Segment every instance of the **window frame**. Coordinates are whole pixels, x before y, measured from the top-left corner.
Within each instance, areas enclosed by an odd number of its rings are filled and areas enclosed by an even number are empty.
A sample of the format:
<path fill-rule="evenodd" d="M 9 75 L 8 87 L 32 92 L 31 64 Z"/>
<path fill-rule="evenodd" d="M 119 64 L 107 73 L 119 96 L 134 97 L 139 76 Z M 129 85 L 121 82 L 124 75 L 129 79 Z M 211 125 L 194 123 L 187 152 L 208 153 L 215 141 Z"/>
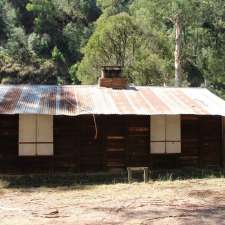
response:
<path fill-rule="evenodd" d="M 150 116 L 150 154 L 181 154 L 181 116 L 179 115 L 154 115 Z M 168 134 L 168 130 L 169 126 L 173 129 L 174 123 L 173 125 L 173 120 L 177 120 L 178 124 L 174 125 L 179 127 L 179 129 L 175 131 L 175 133 L 174 138 L 170 138 L 171 136 L 171 130 Z M 159 138 L 159 140 L 157 140 L 156 136 L 160 137 L 160 135 L 154 133 L 158 131 L 163 132 L 164 132 L 164 135 L 161 134 L 161 137 L 164 136 L 164 138 Z M 172 121 L 172 125 L 168 123 L 169 119 Z M 156 126 L 161 126 L 159 125 L 164 125 L 162 129 Z M 155 121 L 151 118 L 154 118 L 155 116 Z M 172 149 L 171 146 L 175 146 Z M 154 132 L 154 128 L 156 128 L 155 130 Z M 164 147 L 164 151 L 162 150 Z M 157 124 L 152 124 L 155 123 Z"/>
<path fill-rule="evenodd" d="M 18 156 L 21 157 L 33 157 L 50 156 L 48 157 L 54 156 L 54 147 L 53 126 L 53 115 L 32 114 L 20 114 L 19 117 L 19 125 L 18 152 Z M 43 140 L 38 140 L 38 131 L 39 127 L 42 127 L 41 123 L 38 122 L 38 119 L 42 117 L 46 117 L 51 122 L 48 122 L 44 125 L 48 124 L 47 129 L 49 129 L 50 137 L 50 141 Z M 31 122 L 31 126 L 34 130 L 33 135 L 35 137 L 30 136 L 32 141 L 28 140 L 27 142 L 25 135 L 22 133 L 25 132 L 26 134 L 26 118 L 28 118 L 29 117 L 33 117 L 33 121 Z M 26 148 L 27 145 L 31 145 L 33 147 L 33 151 L 29 152 L 32 148 L 31 147 L 28 151 Z M 42 147 L 39 151 L 38 148 L 42 145 L 47 145 L 46 149 Z M 28 129 L 29 131 L 29 126 Z"/>

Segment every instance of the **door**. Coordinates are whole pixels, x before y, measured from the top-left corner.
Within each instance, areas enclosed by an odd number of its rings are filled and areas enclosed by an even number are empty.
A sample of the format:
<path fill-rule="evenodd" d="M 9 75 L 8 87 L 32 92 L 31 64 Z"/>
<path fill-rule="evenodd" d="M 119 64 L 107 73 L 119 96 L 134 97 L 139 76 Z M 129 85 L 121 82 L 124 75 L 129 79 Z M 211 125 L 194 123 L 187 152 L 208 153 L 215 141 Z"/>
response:
<path fill-rule="evenodd" d="M 129 116 L 127 119 L 127 142 L 126 146 L 127 162 L 127 166 L 135 166 L 140 167 L 145 166 L 149 166 L 150 157 L 149 150 L 150 129 L 150 122 L 149 124 L 150 117 L 148 116 Z"/>
<path fill-rule="evenodd" d="M 104 163 L 106 170 L 112 170 L 124 168 L 126 167 L 126 140 L 127 128 L 126 121 L 124 116 L 105 116 L 104 119 L 103 131 L 104 131 L 103 135 L 104 145 Z"/>

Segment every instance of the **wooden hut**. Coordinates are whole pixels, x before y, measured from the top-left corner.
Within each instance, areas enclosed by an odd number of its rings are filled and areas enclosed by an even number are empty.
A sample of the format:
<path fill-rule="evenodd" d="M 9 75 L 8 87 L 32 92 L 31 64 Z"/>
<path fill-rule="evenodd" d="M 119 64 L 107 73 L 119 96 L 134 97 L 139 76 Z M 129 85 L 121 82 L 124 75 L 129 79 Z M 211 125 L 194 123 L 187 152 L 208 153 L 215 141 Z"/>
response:
<path fill-rule="evenodd" d="M 115 78 L 110 68 L 105 68 L 106 73 L 110 70 L 110 77 L 103 75 L 98 85 L 88 86 L 83 85 L 77 86 L 21 85 L 0 85 L 0 172 L 29 172 L 62 171 L 87 172 L 92 171 L 108 171 L 114 169 L 124 169 L 130 166 L 148 166 L 154 169 L 192 167 L 221 167 L 225 165 L 224 144 L 224 130 L 225 102 L 206 89 L 198 88 L 176 88 L 128 86 L 126 81 L 117 74 Z"/>

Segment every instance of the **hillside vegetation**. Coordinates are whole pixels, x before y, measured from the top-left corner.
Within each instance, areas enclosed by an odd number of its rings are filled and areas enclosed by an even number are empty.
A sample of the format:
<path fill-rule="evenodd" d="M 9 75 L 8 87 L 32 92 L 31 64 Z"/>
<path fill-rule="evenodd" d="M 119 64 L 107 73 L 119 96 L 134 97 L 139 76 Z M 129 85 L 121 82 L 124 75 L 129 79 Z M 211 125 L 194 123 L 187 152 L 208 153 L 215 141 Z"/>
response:
<path fill-rule="evenodd" d="M 124 75 L 128 77 L 130 82 L 137 85 L 163 85 L 190 86 L 194 87 L 205 86 L 225 98 L 225 2 L 221 0 L 134 0 L 25 0 L 21 1 L 13 0 L 0 0 L 0 83 L 5 84 L 33 83 L 56 84 L 93 84 L 97 82 L 101 66 L 118 64 L 124 67 Z"/>

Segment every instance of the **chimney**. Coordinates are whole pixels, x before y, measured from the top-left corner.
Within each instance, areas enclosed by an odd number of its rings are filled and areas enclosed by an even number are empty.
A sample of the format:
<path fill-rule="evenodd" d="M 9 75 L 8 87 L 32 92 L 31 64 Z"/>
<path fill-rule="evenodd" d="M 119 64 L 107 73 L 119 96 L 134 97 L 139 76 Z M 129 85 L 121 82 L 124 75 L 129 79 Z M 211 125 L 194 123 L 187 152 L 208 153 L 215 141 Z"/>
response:
<path fill-rule="evenodd" d="M 103 66 L 102 68 L 102 72 L 101 76 L 99 80 L 99 85 L 100 87 L 104 87 L 118 89 L 125 89 L 127 86 L 127 79 L 123 77 L 122 76 L 122 67 L 120 66 Z"/>

